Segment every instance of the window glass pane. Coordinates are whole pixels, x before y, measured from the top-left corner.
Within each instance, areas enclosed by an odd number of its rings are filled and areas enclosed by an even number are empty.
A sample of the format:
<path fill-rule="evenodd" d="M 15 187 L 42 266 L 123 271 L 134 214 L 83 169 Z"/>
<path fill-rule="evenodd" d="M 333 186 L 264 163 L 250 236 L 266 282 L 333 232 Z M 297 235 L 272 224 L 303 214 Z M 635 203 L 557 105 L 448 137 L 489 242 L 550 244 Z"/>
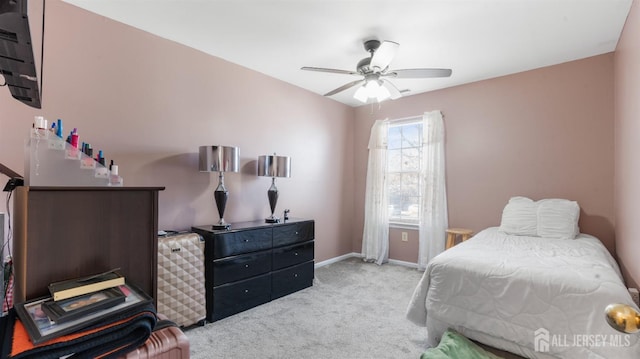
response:
<path fill-rule="evenodd" d="M 417 148 L 406 148 L 402 150 L 402 171 L 419 171 L 420 167 L 420 150 Z"/>
<path fill-rule="evenodd" d="M 391 125 L 388 131 L 388 146 L 387 189 L 389 197 L 389 209 L 390 221 L 394 223 L 419 224 L 420 184 L 420 176 L 422 141 L 422 123 L 410 123 Z"/>
<path fill-rule="evenodd" d="M 401 214 L 401 218 L 406 222 L 413 222 L 418 223 L 420 210 L 419 209 L 419 197 L 415 196 L 410 196 L 408 197 L 404 197 L 403 202 L 403 208 Z"/>
<path fill-rule="evenodd" d="M 388 131 L 388 149 L 396 149 L 401 148 L 402 140 L 401 142 L 401 137 L 402 127 L 400 126 L 389 126 Z"/>
<path fill-rule="evenodd" d="M 402 126 L 402 147 L 415 147 L 420 146 L 420 142 L 421 137 L 422 127 L 421 123 L 413 123 L 415 124 L 410 124 Z"/>
<path fill-rule="evenodd" d="M 419 181 L 419 173 L 402 173 L 402 191 L 404 196 L 420 196 Z"/>
<path fill-rule="evenodd" d="M 387 150 L 388 171 L 391 172 L 398 172 L 402 170 L 402 150 L 400 149 L 397 149 L 393 150 Z"/>
<path fill-rule="evenodd" d="M 390 217 L 399 216 L 401 211 L 402 205 L 403 200 L 401 192 L 401 180 L 402 174 L 399 173 L 395 174 L 388 174 L 387 177 L 388 203 L 389 207 L 389 213 Z"/>
<path fill-rule="evenodd" d="M 393 194 L 400 193 L 401 189 L 401 182 L 402 174 L 400 173 L 392 173 L 387 175 L 387 188 L 389 196 Z"/>

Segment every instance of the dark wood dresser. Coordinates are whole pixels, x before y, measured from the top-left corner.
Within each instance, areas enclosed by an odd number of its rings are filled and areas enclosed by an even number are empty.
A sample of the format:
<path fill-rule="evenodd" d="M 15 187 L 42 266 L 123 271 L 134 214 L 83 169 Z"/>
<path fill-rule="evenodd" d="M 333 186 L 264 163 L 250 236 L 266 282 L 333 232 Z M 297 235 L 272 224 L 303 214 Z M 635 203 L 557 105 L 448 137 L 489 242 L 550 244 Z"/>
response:
<path fill-rule="evenodd" d="M 281 223 L 264 223 L 264 220 L 249 222 L 233 223 L 230 230 L 213 230 L 211 226 L 192 227 L 192 230 L 205 238 L 205 277 L 207 321 L 215 321 L 311 286 L 314 278 L 314 220 L 291 219 Z"/>

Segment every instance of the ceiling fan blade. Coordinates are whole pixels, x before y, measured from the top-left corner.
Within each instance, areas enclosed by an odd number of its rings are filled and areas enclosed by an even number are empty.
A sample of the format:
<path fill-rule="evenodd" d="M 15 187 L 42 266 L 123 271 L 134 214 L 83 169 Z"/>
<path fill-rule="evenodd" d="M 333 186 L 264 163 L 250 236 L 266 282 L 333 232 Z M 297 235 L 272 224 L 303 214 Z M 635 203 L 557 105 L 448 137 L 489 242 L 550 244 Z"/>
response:
<path fill-rule="evenodd" d="M 375 50 L 371 59 L 370 66 L 374 72 L 380 72 L 387 68 L 395 56 L 398 50 L 399 44 L 395 42 L 384 40 L 380 45 L 377 50 Z"/>
<path fill-rule="evenodd" d="M 419 69 L 409 69 L 391 70 L 384 74 L 384 76 L 398 78 L 427 78 L 448 77 L 452 75 L 452 70 L 450 69 L 424 68 Z"/>
<path fill-rule="evenodd" d="M 383 86 L 388 90 L 390 94 L 390 98 L 393 100 L 400 98 L 402 95 L 401 93 L 395 85 L 389 81 L 385 79 L 381 79 L 382 81 L 382 86 Z"/>
<path fill-rule="evenodd" d="M 360 75 L 359 73 L 352 71 L 336 69 L 325 68 L 313 67 L 302 67 L 301 70 L 312 71 L 323 72 L 332 73 L 343 74 L 356 75 Z"/>
<path fill-rule="evenodd" d="M 358 80 L 348 83 L 329 92 L 324 95 L 325 96 L 331 96 L 338 93 L 346 90 L 350 88 L 364 83 L 365 81 L 363 78 L 362 80 Z"/>

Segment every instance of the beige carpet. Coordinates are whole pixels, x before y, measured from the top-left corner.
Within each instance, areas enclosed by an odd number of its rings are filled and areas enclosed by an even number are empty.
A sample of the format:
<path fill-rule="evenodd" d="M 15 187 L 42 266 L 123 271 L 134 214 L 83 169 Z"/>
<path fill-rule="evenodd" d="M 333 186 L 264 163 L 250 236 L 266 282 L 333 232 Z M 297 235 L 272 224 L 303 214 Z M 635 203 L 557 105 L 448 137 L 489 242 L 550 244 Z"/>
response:
<path fill-rule="evenodd" d="M 316 279 L 314 286 L 252 309 L 204 326 L 186 331 L 191 347 L 191 359 L 216 358 L 319 358 L 418 358 L 425 347 L 426 329 L 415 326 L 405 318 L 405 311 L 414 289 L 422 273 L 410 268 L 387 264 L 379 266 L 354 258 L 319 268 L 316 272 Z"/>
<path fill-rule="evenodd" d="M 352 258 L 317 269 L 314 286 L 255 308 L 207 325 L 186 330 L 191 345 L 191 359 L 227 358 L 238 359 L 247 358 L 312 359 L 362 359 L 366 358 L 385 359 L 418 358 L 426 348 L 426 328 L 415 326 L 405 318 L 405 312 L 414 289 L 422 275 L 418 270 L 391 264 L 380 266 Z"/>

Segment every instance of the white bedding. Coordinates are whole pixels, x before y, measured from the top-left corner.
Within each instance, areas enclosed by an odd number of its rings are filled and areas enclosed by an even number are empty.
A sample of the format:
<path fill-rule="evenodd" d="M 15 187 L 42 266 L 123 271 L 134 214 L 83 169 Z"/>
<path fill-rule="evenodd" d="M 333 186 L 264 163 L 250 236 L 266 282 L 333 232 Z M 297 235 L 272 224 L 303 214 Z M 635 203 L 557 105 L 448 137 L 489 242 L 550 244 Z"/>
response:
<path fill-rule="evenodd" d="M 529 358 L 640 358 L 639 333 L 629 335 L 617 332 L 608 325 L 604 316 L 604 308 L 611 303 L 623 303 L 635 306 L 623 282 L 617 264 L 599 240 L 590 235 L 580 234 L 573 240 L 567 240 L 505 235 L 496 226 L 482 231 L 472 238 L 440 254 L 429 263 L 408 307 L 407 316 L 412 322 L 428 328 L 430 345 L 436 345 L 445 329 L 450 326 L 473 339 Z"/>

